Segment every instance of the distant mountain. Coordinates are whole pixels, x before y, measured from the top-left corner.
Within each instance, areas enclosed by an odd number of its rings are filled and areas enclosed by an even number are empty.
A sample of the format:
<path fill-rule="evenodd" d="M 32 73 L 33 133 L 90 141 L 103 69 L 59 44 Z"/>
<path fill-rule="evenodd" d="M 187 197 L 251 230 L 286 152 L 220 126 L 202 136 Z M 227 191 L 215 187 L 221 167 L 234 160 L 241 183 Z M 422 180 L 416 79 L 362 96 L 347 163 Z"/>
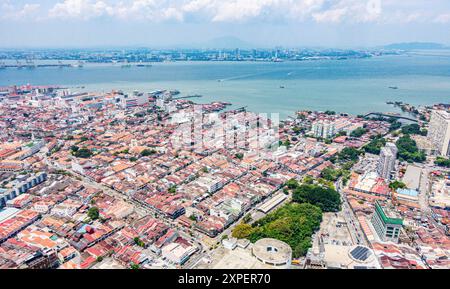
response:
<path fill-rule="evenodd" d="M 445 46 L 445 45 L 437 43 L 425 42 L 413 42 L 409 43 L 396 43 L 385 46 L 383 47 L 386 49 L 408 50 L 421 50 L 428 49 L 426 50 L 440 49 L 444 49 L 449 48 Z"/>
<path fill-rule="evenodd" d="M 251 48 L 255 47 L 255 46 L 236 37 L 228 36 L 226 37 L 222 37 L 213 39 L 207 42 L 202 45 L 206 48 L 228 49 L 241 48 L 241 49 L 248 48 L 246 49 Z"/>

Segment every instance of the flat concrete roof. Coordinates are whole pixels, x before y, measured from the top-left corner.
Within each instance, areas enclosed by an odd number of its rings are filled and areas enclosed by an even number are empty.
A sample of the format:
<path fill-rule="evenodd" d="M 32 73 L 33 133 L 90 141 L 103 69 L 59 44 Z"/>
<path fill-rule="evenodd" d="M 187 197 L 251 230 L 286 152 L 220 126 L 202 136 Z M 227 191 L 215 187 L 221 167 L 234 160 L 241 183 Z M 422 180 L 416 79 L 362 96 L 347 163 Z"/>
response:
<path fill-rule="evenodd" d="M 268 238 L 259 240 L 254 244 L 252 252 L 258 259 L 275 264 L 282 264 L 287 262 L 291 260 L 292 256 L 292 250 L 290 246 L 284 242 L 274 239 Z"/>
<path fill-rule="evenodd" d="M 421 171 L 423 171 L 419 167 L 412 165 L 408 165 L 404 176 L 403 177 L 403 181 L 409 189 L 412 189 L 417 190 L 419 187 L 420 183 Z"/>
<path fill-rule="evenodd" d="M 274 196 L 259 207 L 258 210 L 259 210 L 264 213 L 268 213 L 269 212 L 286 199 L 287 197 L 288 196 L 283 193 L 278 193 L 278 194 Z"/>
<path fill-rule="evenodd" d="M 7 207 L 9 208 L 0 209 L 0 222 L 1 222 L 10 218 L 19 212 L 20 210 L 15 208 L 11 208 Z"/>

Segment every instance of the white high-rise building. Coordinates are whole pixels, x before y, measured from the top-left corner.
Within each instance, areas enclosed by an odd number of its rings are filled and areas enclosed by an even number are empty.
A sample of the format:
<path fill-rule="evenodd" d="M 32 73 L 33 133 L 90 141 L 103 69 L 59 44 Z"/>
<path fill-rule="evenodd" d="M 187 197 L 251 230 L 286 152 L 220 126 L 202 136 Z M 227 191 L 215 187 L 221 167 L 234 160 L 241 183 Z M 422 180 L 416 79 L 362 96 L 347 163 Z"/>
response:
<path fill-rule="evenodd" d="M 334 136 L 335 134 L 335 126 L 334 122 L 326 121 L 317 121 L 312 124 L 312 131 L 315 137 L 330 138 Z"/>
<path fill-rule="evenodd" d="M 450 115 L 447 111 L 441 110 L 433 110 L 431 117 L 429 129 L 428 134 L 428 138 L 432 145 L 435 151 L 442 156 L 450 156 Z"/>
<path fill-rule="evenodd" d="M 381 150 L 380 155 L 380 157 L 377 166 L 377 171 L 380 177 L 384 178 L 385 179 L 390 179 L 391 175 L 391 174 L 395 168 L 395 163 L 398 150 L 395 144 L 391 143 L 387 143 L 385 147 Z"/>

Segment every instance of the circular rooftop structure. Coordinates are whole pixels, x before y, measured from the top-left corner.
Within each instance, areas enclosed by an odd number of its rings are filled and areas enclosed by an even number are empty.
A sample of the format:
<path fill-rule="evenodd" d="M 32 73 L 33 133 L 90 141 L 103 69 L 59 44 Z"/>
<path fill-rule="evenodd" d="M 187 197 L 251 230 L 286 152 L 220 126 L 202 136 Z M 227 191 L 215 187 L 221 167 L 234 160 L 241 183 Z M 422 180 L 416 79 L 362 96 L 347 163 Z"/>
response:
<path fill-rule="evenodd" d="M 365 246 L 358 245 L 349 250 L 349 254 L 350 258 L 357 262 L 361 263 L 365 263 L 370 262 L 373 258 L 374 255 L 373 254 L 371 249 Z"/>
<path fill-rule="evenodd" d="M 277 267 L 285 266 L 286 267 L 290 266 L 292 257 L 292 250 L 290 246 L 284 242 L 275 239 L 265 238 L 257 241 L 253 246 L 252 252 L 255 257 L 261 262 L 265 264 Z"/>

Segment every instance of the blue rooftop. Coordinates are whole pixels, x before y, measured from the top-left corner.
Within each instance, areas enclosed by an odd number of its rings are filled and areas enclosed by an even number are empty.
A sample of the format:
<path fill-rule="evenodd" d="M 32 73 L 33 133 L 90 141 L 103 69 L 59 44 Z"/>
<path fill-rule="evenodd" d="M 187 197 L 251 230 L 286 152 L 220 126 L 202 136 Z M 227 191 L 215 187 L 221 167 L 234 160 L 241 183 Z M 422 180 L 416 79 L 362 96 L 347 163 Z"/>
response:
<path fill-rule="evenodd" d="M 397 192 L 398 194 L 411 196 L 412 197 L 417 197 L 418 195 L 418 191 L 410 189 L 398 189 Z"/>

